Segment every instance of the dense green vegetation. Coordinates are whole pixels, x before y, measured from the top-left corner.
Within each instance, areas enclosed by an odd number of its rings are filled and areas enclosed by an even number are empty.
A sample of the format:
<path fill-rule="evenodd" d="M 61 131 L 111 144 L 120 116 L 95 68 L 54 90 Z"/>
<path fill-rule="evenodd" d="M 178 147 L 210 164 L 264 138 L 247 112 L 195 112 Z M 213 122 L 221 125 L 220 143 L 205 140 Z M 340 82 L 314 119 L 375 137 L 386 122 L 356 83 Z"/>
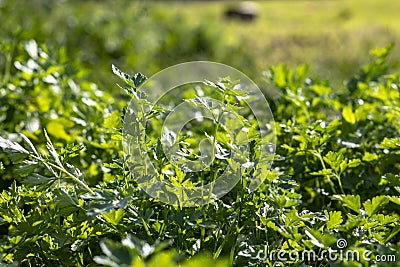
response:
<path fill-rule="evenodd" d="M 336 80 L 331 82 L 309 74 L 307 64 L 289 68 L 282 64 L 264 66 L 263 73 L 254 58 L 246 57 L 245 43 L 238 42 L 224 44 L 225 33 L 218 28 L 206 25 L 211 22 L 189 23 L 187 16 L 170 16 L 161 9 L 139 3 L 115 5 L 115 10 L 106 12 L 102 3 L 95 9 L 92 2 L 55 4 L 49 1 L 16 2 L 0 1 L 2 30 L 0 72 L 0 254 L 1 264 L 31 266 L 278 266 L 277 255 L 262 257 L 268 251 L 298 252 L 312 250 L 319 257 L 327 248 L 360 253 L 369 252 L 368 259 L 287 259 L 283 266 L 398 266 L 400 259 L 400 136 L 400 77 L 388 62 L 394 46 L 372 49 L 370 62 L 360 67 L 346 78 L 345 86 L 339 90 L 332 84 L 343 84 Z M 148 76 L 169 65 L 193 59 L 210 59 L 245 68 L 253 78 L 280 93 L 270 104 L 275 120 L 277 139 L 276 154 L 271 171 L 265 172 L 266 181 L 254 192 L 249 193 L 246 182 L 252 172 L 247 172 L 233 190 L 219 200 L 205 206 L 188 208 L 167 205 L 151 198 L 138 188 L 126 165 L 122 147 L 122 125 L 128 103 L 143 82 L 128 66 L 133 66 Z M 224 80 L 225 87 L 221 89 L 210 82 L 202 86 L 209 95 L 222 96 L 228 106 L 240 102 L 240 91 L 233 90 L 234 81 Z M 152 120 L 147 147 L 161 169 L 169 164 L 158 148 L 157 122 Z M 177 169 L 168 179 L 176 183 L 195 183 L 196 179 L 188 181 L 183 173 Z M 223 168 L 224 160 L 218 160 L 206 177 L 195 177 L 206 180 Z M 181 141 L 195 154 L 196 139 L 183 136 Z M 207 124 L 196 125 L 196 136 L 215 128 Z M 132 75 L 112 75 L 111 62 Z M 215 137 L 223 148 L 229 146 L 222 133 Z M 258 152 L 254 150 L 250 158 L 261 169 L 263 163 L 257 163 Z M 392 261 L 378 262 L 381 255 L 393 256 Z M 256 124 L 242 116 L 242 124 Z M 259 142 L 258 135 L 250 137 L 252 144 Z"/>

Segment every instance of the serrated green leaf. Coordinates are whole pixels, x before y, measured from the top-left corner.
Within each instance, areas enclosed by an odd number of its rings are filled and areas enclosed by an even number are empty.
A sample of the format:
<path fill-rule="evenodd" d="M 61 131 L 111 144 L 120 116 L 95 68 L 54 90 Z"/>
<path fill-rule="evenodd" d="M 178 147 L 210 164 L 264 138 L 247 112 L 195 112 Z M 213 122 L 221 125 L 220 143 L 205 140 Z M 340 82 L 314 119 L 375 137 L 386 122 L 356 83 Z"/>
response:
<path fill-rule="evenodd" d="M 379 209 L 383 208 L 384 205 L 388 203 L 389 199 L 385 196 L 377 196 L 373 198 L 371 199 L 373 200 L 368 200 L 363 203 L 365 210 L 369 216 L 371 216 L 376 213 Z"/>
<path fill-rule="evenodd" d="M 7 154 L 10 159 L 14 164 L 19 163 L 28 157 L 29 155 L 24 153 L 14 152 L 9 152 L 11 153 L 7 153 Z"/>
<path fill-rule="evenodd" d="M 112 65 L 112 69 L 113 73 L 122 79 L 126 84 L 130 86 L 136 91 L 135 89 L 141 85 L 147 78 L 146 76 L 140 73 L 137 73 L 132 76 L 123 72 L 114 65 Z M 126 90 L 125 87 L 122 87 L 122 89 Z M 127 90 L 130 91 L 130 90 L 131 89 Z"/>
<path fill-rule="evenodd" d="M 350 168 L 354 168 L 358 166 L 360 166 L 358 165 L 362 162 L 361 161 L 360 159 L 353 159 L 348 162 L 348 167 Z"/>
<path fill-rule="evenodd" d="M 398 205 L 400 205 L 400 197 L 395 196 L 391 196 L 387 198 L 389 199 L 389 200 Z"/>
<path fill-rule="evenodd" d="M 335 152 L 333 151 L 329 151 L 326 156 L 323 157 L 324 161 L 330 165 L 334 170 L 338 172 L 341 164 L 343 163 L 344 156 L 340 153 Z"/>
<path fill-rule="evenodd" d="M 23 185 L 24 184 L 31 185 L 38 185 L 50 182 L 52 182 L 56 179 L 52 177 L 48 177 L 35 173 L 33 173 L 26 178 L 22 180 Z"/>
<path fill-rule="evenodd" d="M 22 163 L 22 165 L 18 167 L 15 171 L 15 173 L 21 176 L 21 177 L 25 177 L 29 175 L 36 169 L 38 165 L 36 162 L 32 161 L 24 160 Z"/>
<path fill-rule="evenodd" d="M 19 144 L 16 142 L 11 141 L 4 138 L 0 136 L 0 148 L 4 149 L 5 150 L 11 150 L 17 152 L 18 152 L 25 154 L 29 154 L 29 151 L 28 151 Z"/>
<path fill-rule="evenodd" d="M 339 200 L 343 203 L 343 205 L 349 208 L 359 214 L 361 214 L 361 207 L 360 196 L 358 195 L 334 195 L 333 198 Z"/>
<path fill-rule="evenodd" d="M 285 214 L 285 216 L 284 220 L 286 225 L 289 226 L 297 226 L 298 223 L 301 222 L 301 218 L 298 215 L 296 210 L 291 210 L 291 211 Z"/>
<path fill-rule="evenodd" d="M 341 211 L 330 211 L 329 213 L 326 211 L 324 211 L 325 215 L 328 219 L 327 223 L 326 224 L 328 229 L 336 228 L 337 227 L 343 222 L 342 215 Z"/>
<path fill-rule="evenodd" d="M 102 214 L 106 221 L 114 225 L 118 225 L 118 224 L 122 219 L 125 215 L 125 211 L 123 209 L 119 208 L 120 209 L 111 209 L 108 213 Z"/>

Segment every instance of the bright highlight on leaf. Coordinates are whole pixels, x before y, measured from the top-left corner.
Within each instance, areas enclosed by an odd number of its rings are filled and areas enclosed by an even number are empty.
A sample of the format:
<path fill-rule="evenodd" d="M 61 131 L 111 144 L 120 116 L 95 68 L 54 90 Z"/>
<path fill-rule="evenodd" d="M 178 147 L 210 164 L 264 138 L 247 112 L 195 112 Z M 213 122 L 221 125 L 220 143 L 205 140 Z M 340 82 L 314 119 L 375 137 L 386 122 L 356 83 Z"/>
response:
<path fill-rule="evenodd" d="M 353 124 L 356 122 L 356 118 L 352 108 L 351 106 L 345 106 L 347 107 L 343 108 L 343 112 L 342 113 L 343 117 L 348 123 Z"/>

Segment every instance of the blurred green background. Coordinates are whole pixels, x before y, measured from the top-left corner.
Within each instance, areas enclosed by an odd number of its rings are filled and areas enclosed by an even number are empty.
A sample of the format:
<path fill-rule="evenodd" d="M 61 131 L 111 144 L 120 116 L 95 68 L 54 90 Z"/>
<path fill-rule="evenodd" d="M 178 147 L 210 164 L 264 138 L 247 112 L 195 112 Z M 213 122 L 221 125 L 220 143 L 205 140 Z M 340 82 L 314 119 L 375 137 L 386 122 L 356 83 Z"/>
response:
<path fill-rule="evenodd" d="M 168 66 L 191 60 L 212 60 L 230 65 L 244 72 L 264 88 L 261 72 L 273 65 L 283 64 L 293 67 L 300 64 L 310 65 L 310 74 L 329 81 L 339 90 L 343 86 L 342 82 L 353 74 L 362 65 L 368 61 L 368 51 L 374 47 L 379 47 L 392 43 L 398 43 L 400 36 L 400 1 L 375 0 L 333 1 L 261 1 L 253 2 L 258 17 L 250 22 L 237 19 L 227 19 L 223 13 L 228 9 L 240 5 L 240 2 L 188 1 L 87 1 L 67 0 L 61 1 L 39 0 L 26 1 L 0 0 L 0 38 L 16 42 L 34 39 L 40 44 L 45 44 L 51 49 L 66 48 L 66 53 L 71 64 L 78 59 L 82 64 L 81 70 L 104 90 L 119 92 L 109 66 L 115 64 L 128 73 L 141 72 L 149 76 Z M 390 63 L 398 70 L 400 50 L 397 44 L 392 55 Z M 6 58 L 1 54 L 0 61 L 1 73 L 4 73 Z"/>

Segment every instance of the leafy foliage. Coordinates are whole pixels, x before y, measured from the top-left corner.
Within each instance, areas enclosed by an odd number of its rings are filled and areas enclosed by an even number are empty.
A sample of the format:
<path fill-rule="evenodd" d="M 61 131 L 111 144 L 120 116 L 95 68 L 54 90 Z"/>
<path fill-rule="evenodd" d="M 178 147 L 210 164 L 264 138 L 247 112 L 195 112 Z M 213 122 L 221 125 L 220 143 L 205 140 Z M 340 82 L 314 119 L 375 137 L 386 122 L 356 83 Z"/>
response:
<path fill-rule="evenodd" d="M 34 41 L 12 44 L 5 41 L 1 46 L 5 55 L 14 51 L 14 57 L 7 57 L 16 68 L 1 80 L 0 97 L 0 172 L 1 176 L 0 213 L 0 251 L 3 262 L 22 266 L 94 266 L 98 264 L 108 266 L 228 266 L 274 266 L 279 262 L 273 258 L 258 259 L 257 254 L 265 248 L 287 252 L 336 248 L 339 239 L 348 240 L 346 249 L 362 252 L 369 249 L 371 261 L 329 262 L 325 259 L 289 261 L 283 263 L 289 266 L 379 266 L 384 263 L 373 262 L 379 254 L 395 255 L 398 262 L 389 262 L 386 266 L 396 266 L 400 260 L 399 219 L 400 191 L 399 173 L 400 145 L 399 135 L 400 125 L 399 75 L 388 73 L 385 63 L 391 46 L 373 51 L 375 59 L 346 83 L 348 90 L 338 92 L 326 82 L 308 77 L 306 65 L 293 70 L 280 66 L 272 67 L 264 73 L 265 80 L 278 89 L 281 97 L 271 100 L 277 131 L 277 151 L 272 171 L 267 173 L 267 179 L 257 191 L 249 194 L 243 181 L 221 199 L 202 207 L 182 208 L 165 205 L 149 197 L 138 189 L 126 166 L 122 151 L 122 120 L 129 97 L 112 95 L 85 79 L 79 63 L 68 63 L 63 48 L 59 51 L 50 50 Z M 121 86 L 132 97 L 145 78 L 143 74 L 127 75 L 113 66 L 113 72 L 127 84 Z M 155 132 L 149 131 L 148 151 L 153 151 L 154 161 L 162 168 L 166 161 Z M 219 134 L 221 148 L 213 170 L 217 173 L 225 162 L 223 134 Z M 182 144 L 188 144 L 186 157 L 196 157 L 197 152 L 190 147 L 197 141 L 182 138 Z M 210 82 L 203 84 L 208 93 L 220 94 L 215 83 Z M 185 180 L 182 173 L 177 170 L 168 177 L 178 182 Z M 214 133 L 204 124 L 193 128 L 199 133 Z M 229 80 L 224 80 L 230 94 L 240 95 Z M 243 113 L 243 125 L 253 125 Z M 201 105 L 201 99 L 192 97 L 192 104 Z"/>

